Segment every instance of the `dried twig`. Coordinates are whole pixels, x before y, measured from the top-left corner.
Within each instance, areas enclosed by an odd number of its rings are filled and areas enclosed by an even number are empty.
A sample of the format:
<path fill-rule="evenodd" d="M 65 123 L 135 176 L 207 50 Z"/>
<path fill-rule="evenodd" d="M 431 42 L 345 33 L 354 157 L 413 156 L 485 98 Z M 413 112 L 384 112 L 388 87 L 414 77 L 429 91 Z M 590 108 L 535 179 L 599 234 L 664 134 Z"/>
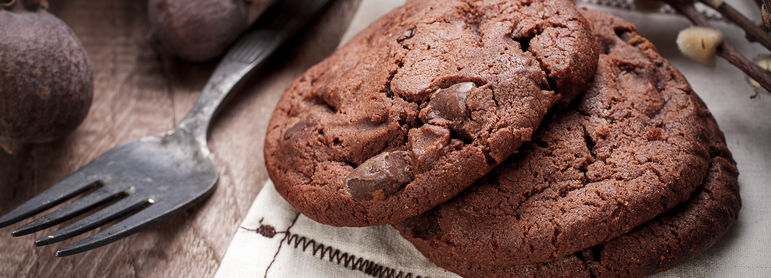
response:
<path fill-rule="evenodd" d="M 763 23 L 763 27 L 765 31 L 766 31 L 771 28 L 771 0 L 764 0 L 764 2 L 760 4 L 761 6 L 761 16 Z"/>
<path fill-rule="evenodd" d="M 17 0 L 11 0 L 8 2 L 4 3 L 0 3 L 0 7 L 3 8 L 4 8 L 8 7 L 13 6 L 16 1 Z"/>
<path fill-rule="evenodd" d="M 755 80 L 764 88 L 769 91 L 771 91 L 771 74 L 770 74 L 753 63 L 734 48 L 731 44 L 724 40 L 717 49 L 717 54 L 735 66 L 746 74 L 751 78 Z M 708 27 L 713 28 L 704 15 L 697 11 L 693 5 L 692 1 L 682 0 L 661 0 L 668 4 L 678 12 L 688 18 L 693 23 L 698 26 Z"/>
<path fill-rule="evenodd" d="M 721 1 L 698 0 L 721 13 L 724 17 L 738 25 L 745 33 L 748 40 L 760 43 L 761 44 L 768 49 L 771 50 L 771 36 L 759 27 L 729 4 Z M 717 6 L 713 5 L 717 4 Z"/>

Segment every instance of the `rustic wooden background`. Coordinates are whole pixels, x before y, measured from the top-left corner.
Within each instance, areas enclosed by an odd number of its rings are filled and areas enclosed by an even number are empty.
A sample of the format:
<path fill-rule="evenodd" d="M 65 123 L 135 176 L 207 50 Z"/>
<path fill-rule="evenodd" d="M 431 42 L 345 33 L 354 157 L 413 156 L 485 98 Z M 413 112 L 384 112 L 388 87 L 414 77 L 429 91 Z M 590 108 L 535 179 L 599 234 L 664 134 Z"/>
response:
<path fill-rule="evenodd" d="M 33 240 L 57 228 L 50 228 L 32 235 L 16 238 L 10 237 L 10 232 L 21 224 L 0 229 L 0 277 L 208 277 L 214 274 L 238 225 L 267 178 L 262 151 L 264 135 L 269 116 L 282 91 L 306 69 L 333 51 L 358 6 L 359 0 L 337 0 L 302 33 L 290 42 L 295 47 L 286 47 L 270 63 L 265 71 L 256 73 L 223 109 L 210 132 L 209 146 L 214 154 L 220 177 L 217 189 L 203 204 L 182 212 L 137 234 L 107 246 L 74 256 L 59 258 L 53 256 L 56 249 L 75 242 L 85 236 L 44 247 L 34 247 Z M 52 1 L 50 11 L 68 24 L 79 37 L 87 50 L 94 70 L 95 92 L 93 104 L 86 120 L 72 135 L 57 142 L 27 147 L 12 157 L 0 151 L 0 213 L 7 212 L 48 187 L 119 142 L 164 131 L 172 127 L 189 109 L 214 68 L 216 61 L 205 64 L 191 64 L 176 60 L 157 52 L 146 16 L 146 1 L 126 0 L 99 1 L 73 0 L 69 1 Z"/>

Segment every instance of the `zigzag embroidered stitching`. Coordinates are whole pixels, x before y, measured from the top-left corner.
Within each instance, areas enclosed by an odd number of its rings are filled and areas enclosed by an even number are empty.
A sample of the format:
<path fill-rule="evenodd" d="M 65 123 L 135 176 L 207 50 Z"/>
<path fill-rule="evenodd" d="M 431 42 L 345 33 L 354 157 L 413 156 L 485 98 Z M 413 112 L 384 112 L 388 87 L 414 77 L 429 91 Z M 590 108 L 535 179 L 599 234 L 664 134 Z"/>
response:
<path fill-rule="evenodd" d="M 332 247 L 319 243 L 312 239 L 285 231 L 286 244 L 295 248 L 302 247 L 301 251 L 305 252 L 311 246 L 311 255 L 323 260 L 327 258 L 330 262 L 334 262 L 347 268 L 360 271 L 370 276 L 382 278 L 426 278 L 408 272 L 398 271 L 397 270 L 348 253 Z"/>
<path fill-rule="evenodd" d="M 329 261 L 350 269 L 360 271 L 373 277 L 384 278 L 428 278 L 408 272 L 398 271 L 393 268 L 387 267 L 369 260 L 344 252 L 336 248 L 325 245 L 317 242 L 313 239 L 286 231 L 276 232 L 274 227 L 266 224 L 262 224 L 263 219 L 259 219 L 260 226 L 255 229 L 240 227 L 244 230 L 256 232 L 264 237 L 271 238 L 277 234 L 284 234 L 283 243 L 296 249 L 302 245 L 301 251 L 304 252 L 311 246 L 311 255 L 319 259 L 324 260 L 326 255 Z"/>

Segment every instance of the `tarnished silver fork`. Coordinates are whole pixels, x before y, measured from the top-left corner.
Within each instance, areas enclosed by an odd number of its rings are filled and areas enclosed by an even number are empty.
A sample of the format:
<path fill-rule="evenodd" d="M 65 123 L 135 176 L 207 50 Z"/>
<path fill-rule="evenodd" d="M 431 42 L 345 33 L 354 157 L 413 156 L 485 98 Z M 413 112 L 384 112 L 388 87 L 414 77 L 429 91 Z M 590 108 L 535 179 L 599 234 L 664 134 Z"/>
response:
<path fill-rule="evenodd" d="M 176 127 L 168 132 L 122 143 L 109 150 L 61 181 L 0 218 L 0 227 L 8 226 L 52 207 L 89 190 L 93 192 L 27 224 L 11 232 L 15 236 L 26 235 L 55 225 L 110 202 L 115 202 L 69 225 L 36 240 L 35 244 L 39 246 L 61 241 L 91 230 L 125 215 L 131 215 L 89 237 L 57 251 L 56 256 L 67 256 L 102 246 L 127 236 L 171 213 L 195 203 L 213 191 L 219 176 L 207 146 L 206 138 L 209 125 L 218 107 L 241 79 L 254 69 L 259 66 L 287 40 L 324 7 L 329 0 L 280 0 L 266 11 L 249 32 L 240 38 L 223 58 L 192 108 Z"/>

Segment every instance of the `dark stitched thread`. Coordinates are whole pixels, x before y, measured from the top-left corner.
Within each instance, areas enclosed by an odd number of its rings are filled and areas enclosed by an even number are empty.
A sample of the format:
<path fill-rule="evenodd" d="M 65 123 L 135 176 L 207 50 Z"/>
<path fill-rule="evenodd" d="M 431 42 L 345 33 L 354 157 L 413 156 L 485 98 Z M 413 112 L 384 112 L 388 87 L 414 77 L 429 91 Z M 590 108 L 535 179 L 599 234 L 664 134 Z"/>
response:
<path fill-rule="evenodd" d="M 309 250 L 313 256 L 319 259 L 329 261 L 350 269 L 360 271 L 372 277 L 385 278 L 425 278 L 408 272 L 398 271 L 393 268 L 387 267 L 369 260 L 344 252 L 336 248 L 319 243 L 314 240 L 307 237 L 291 233 L 287 231 L 284 242 L 288 245 L 305 252 Z"/>
<path fill-rule="evenodd" d="M 293 220 L 287 229 L 285 233 L 286 233 L 284 237 L 282 238 L 276 251 L 271 261 L 267 267 L 264 274 L 264 278 L 267 278 L 268 271 L 276 260 L 279 253 L 281 249 L 281 243 L 287 241 L 287 236 L 291 233 L 287 232 L 294 226 L 300 215 L 300 213 L 296 213 L 296 214 Z M 260 222 L 261 223 L 262 222 L 262 218 Z"/>
<path fill-rule="evenodd" d="M 241 228 L 246 230 L 255 232 L 265 237 L 271 238 L 276 234 L 285 234 L 273 258 L 265 272 L 265 277 L 267 277 L 267 272 L 275 261 L 283 242 L 295 248 L 302 247 L 301 251 L 305 252 L 310 247 L 312 256 L 316 257 L 322 260 L 327 259 L 332 262 L 347 268 L 360 271 L 373 277 L 384 278 L 428 278 L 428 277 L 416 275 L 408 272 L 398 271 L 394 268 L 386 267 L 382 265 L 339 250 L 339 249 L 327 246 L 307 237 L 294 234 L 288 231 L 276 232 L 274 226 L 263 224 L 261 219 L 259 228 L 255 229 L 250 229 L 242 226 Z M 289 229 L 295 224 L 299 216 L 299 212 L 290 225 Z M 265 229 L 273 232 L 268 234 L 264 233 Z"/>

